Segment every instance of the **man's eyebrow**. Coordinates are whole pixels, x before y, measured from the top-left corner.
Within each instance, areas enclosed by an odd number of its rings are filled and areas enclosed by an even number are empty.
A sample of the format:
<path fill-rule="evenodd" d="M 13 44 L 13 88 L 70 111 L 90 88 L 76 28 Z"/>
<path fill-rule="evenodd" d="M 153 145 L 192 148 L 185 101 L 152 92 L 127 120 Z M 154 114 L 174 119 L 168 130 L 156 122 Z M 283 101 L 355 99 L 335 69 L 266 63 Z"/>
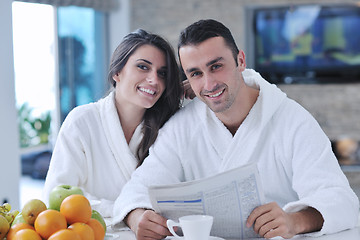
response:
<path fill-rule="evenodd" d="M 217 58 L 213 60 L 212 60 L 206 64 L 207 67 L 221 60 L 223 60 L 223 57 L 219 57 Z"/>
<path fill-rule="evenodd" d="M 152 65 L 152 62 L 149 61 L 145 59 L 138 59 L 135 61 L 143 61 L 151 65 Z"/>
<path fill-rule="evenodd" d="M 206 64 L 207 67 L 221 60 L 223 60 L 223 57 L 219 57 L 215 59 L 210 61 Z M 187 69 L 186 71 L 187 73 L 191 73 L 191 72 L 199 70 L 199 68 L 195 67 L 193 68 Z"/>
<path fill-rule="evenodd" d="M 195 67 L 193 68 L 187 69 L 186 72 L 189 73 L 199 70 L 199 68 Z"/>

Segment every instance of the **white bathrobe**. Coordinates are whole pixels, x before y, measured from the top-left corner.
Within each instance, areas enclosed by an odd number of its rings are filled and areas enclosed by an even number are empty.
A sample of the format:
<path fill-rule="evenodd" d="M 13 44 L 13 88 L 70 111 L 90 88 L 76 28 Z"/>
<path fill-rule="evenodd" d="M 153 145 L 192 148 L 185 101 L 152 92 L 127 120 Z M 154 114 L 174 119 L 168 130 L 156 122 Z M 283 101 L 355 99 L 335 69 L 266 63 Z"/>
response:
<path fill-rule="evenodd" d="M 142 138 L 141 128 L 142 124 L 138 126 L 128 146 L 120 123 L 115 104 L 115 95 L 112 91 L 108 96 L 95 103 L 91 103 L 77 107 L 70 112 L 63 124 L 60 130 L 53 153 L 44 188 L 44 200 L 48 202 L 49 191 L 56 186 L 62 184 L 67 184 L 81 187 L 89 199 L 101 200 L 101 204 L 94 208 L 98 210 L 107 218 L 112 216 L 114 202 L 125 184 L 129 179 L 137 164 L 135 153 Z"/>
<path fill-rule="evenodd" d="M 259 97 L 246 118 L 233 137 L 227 129 L 209 108 L 202 102 L 196 99 L 170 119 L 160 132 L 157 140 L 150 150 L 150 154 L 141 167 L 137 169 L 117 200 L 114 207 L 114 224 L 120 222 L 132 210 L 136 208 L 152 208 L 148 197 L 147 186 L 174 183 L 198 179 L 210 176 L 226 170 L 256 161 L 267 202 L 276 201 L 285 211 L 292 212 L 311 206 L 318 210 L 324 218 L 323 229 L 311 235 L 319 235 L 339 231 L 356 226 L 359 209 L 359 201 L 340 168 L 331 148 L 330 142 L 316 121 L 307 111 L 294 101 L 289 99 L 281 90 L 265 81 L 259 74 L 252 70 L 244 70 L 243 75 L 246 84 L 254 88 L 260 89 Z"/>

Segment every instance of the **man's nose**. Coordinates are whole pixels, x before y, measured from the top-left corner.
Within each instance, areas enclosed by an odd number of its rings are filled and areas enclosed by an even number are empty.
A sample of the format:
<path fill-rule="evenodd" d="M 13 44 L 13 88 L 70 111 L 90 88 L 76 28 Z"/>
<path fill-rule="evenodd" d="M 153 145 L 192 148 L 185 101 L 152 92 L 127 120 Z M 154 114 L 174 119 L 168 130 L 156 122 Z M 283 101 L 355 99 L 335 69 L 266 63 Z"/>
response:
<path fill-rule="evenodd" d="M 213 76 L 210 74 L 205 74 L 204 79 L 204 89 L 209 90 L 207 91 L 212 91 L 215 87 L 216 86 L 216 82 L 214 76 Z"/>

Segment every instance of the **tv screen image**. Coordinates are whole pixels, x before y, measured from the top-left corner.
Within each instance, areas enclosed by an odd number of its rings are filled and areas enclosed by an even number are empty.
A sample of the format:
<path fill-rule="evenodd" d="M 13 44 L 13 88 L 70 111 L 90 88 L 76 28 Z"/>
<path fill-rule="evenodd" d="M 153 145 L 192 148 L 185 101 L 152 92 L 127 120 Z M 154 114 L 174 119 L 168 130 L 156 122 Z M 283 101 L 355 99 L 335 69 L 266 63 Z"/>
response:
<path fill-rule="evenodd" d="M 338 6 L 302 5 L 300 6 L 257 9 L 254 12 L 255 50 L 255 69 L 272 82 L 279 83 L 294 83 L 345 82 L 360 81 L 360 8 L 352 5 Z"/>

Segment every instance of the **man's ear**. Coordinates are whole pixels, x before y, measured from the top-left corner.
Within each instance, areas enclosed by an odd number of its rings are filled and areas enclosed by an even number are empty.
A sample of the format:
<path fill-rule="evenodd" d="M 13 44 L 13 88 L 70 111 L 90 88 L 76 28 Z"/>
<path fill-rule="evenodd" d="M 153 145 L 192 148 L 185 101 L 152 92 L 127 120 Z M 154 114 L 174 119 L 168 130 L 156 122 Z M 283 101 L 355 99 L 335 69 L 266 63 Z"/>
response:
<path fill-rule="evenodd" d="M 244 53 L 242 50 L 239 50 L 239 52 L 237 56 L 238 65 L 239 69 L 241 72 L 245 70 L 246 68 L 245 54 Z"/>

